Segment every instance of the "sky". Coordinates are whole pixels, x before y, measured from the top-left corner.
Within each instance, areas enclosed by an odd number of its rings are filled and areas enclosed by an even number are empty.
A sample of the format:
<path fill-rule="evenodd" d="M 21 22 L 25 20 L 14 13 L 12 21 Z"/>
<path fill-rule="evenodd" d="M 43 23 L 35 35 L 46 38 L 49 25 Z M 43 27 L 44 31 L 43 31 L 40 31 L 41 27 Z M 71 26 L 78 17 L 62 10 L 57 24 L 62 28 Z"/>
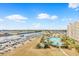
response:
<path fill-rule="evenodd" d="M 17 30 L 22 29 L 20 30 L 24 29 L 28 30 L 29 29 L 38 29 L 36 30 L 43 29 L 50 29 L 48 30 L 53 29 L 57 29 L 55 30 L 59 29 L 57 30 L 63 29 L 67 29 L 67 25 L 71 22 L 79 21 L 79 4 L 77 3 L 0 3 L 0 30 L 8 30 L 6 29 L 10 30 L 19 29 Z"/>

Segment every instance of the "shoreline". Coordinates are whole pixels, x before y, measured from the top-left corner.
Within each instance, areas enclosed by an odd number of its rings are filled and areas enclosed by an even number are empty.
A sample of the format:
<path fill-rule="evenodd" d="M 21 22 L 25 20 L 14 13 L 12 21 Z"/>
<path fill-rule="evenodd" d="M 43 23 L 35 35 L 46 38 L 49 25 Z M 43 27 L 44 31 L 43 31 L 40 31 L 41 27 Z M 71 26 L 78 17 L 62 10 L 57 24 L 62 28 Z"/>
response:
<path fill-rule="evenodd" d="M 41 49 L 37 49 L 36 46 L 41 40 L 42 36 L 43 35 L 40 35 L 36 36 L 32 37 L 34 36 L 29 36 L 31 37 L 26 39 L 28 40 L 24 39 L 27 40 L 23 42 L 18 45 L 11 50 L 12 51 L 6 52 L 7 53 L 0 55 L 3 56 L 66 56 L 59 50 L 61 49 L 51 46 L 52 48 Z M 63 49 L 63 51 L 64 51 L 70 56 L 74 56 L 72 55 L 76 56 L 79 56 L 79 55 L 76 51 L 75 53 L 75 50 Z"/>
<path fill-rule="evenodd" d="M 24 45 L 26 45 L 27 49 L 32 48 L 34 46 L 31 47 L 31 42 L 32 42 L 38 38 L 39 37 L 35 37 L 35 38 L 30 39 L 26 41 L 25 42 L 15 46 L 17 46 L 17 47 L 12 49 L 12 50 L 7 52 L 1 55 L 8 55 L 8 54 L 16 52 L 17 49 L 19 49 L 23 48 Z"/>

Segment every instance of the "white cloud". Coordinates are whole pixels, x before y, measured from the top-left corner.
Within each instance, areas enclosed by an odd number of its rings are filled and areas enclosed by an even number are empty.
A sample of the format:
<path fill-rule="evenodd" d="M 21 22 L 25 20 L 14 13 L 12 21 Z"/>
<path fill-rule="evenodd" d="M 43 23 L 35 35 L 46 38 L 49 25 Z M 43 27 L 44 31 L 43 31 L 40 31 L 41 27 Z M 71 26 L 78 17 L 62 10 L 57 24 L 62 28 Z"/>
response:
<path fill-rule="evenodd" d="M 41 24 L 39 23 L 36 23 L 32 24 L 33 29 L 34 28 L 37 28 L 41 26 Z"/>
<path fill-rule="evenodd" d="M 69 8 L 70 8 L 74 9 L 79 7 L 79 3 L 69 3 Z"/>
<path fill-rule="evenodd" d="M 58 19 L 58 16 L 55 15 L 51 16 L 51 18 L 52 20 L 57 19 Z"/>
<path fill-rule="evenodd" d="M 53 20 L 58 19 L 58 16 L 54 15 L 50 15 L 46 13 L 40 13 L 37 17 L 37 19 L 48 19 Z"/>
<path fill-rule="evenodd" d="M 39 14 L 37 18 L 40 19 L 49 19 L 50 17 L 51 16 L 45 13 L 40 13 L 42 14 Z"/>
<path fill-rule="evenodd" d="M 7 27 L 7 25 L 0 23 L 0 30 L 6 29 Z"/>
<path fill-rule="evenodd" d="M 72 18 L 68 17 L 66 18 L 65 18 L 60 19 L 64 22 L 68 22 L 68 23 L 73 21 Z"/>
<path fill-rule="evenodd" d="M 0 19 L 0 21 L 3 21 L 3 19 Z"/>
<path fill-rule="evenodd" d="M 79 8 L 76 8 L 75 11 L 79 11 Z"/>
<path fill-rule="evenodd" d="M 49 29 L 46 24 L 37 23 L 33 23 L 31 27 L 29 28 L 32 29 L 40 29 L 38 30 L 43 29 Z"/>
<path fill-rule="evenodd" d="M 67 20 L 71 22 L 72 20 L 72 18 L 70 18 Z"/>
<path fill-rule="evenodd" d="M 24 20 L 27 19 L 28 19 L 28 18 L 18 14 L 13 14 L 15 15 L 10 15 L 5 17 L 5 19 L 12 20 L 19 22 Z"/>
<path fill-rule="evenodd" d="M 31 27 L 28 29 L 31 29 L 36 30 L 34 29 L 39 30 L 50 30 L 54 28 L 50 25 L 48 26 L 47 24 L 37 23 L 33 23 Z"/>

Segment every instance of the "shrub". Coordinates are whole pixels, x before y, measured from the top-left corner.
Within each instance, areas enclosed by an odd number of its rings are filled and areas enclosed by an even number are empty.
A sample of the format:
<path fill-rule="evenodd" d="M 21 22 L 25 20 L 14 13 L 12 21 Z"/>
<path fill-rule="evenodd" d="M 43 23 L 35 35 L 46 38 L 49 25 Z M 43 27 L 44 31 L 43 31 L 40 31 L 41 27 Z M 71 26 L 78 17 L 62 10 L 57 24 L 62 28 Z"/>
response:
<path fill-rule="evenodd" d="M 64 42 L 64 46 L 67 48 L 71 49 L 75 47 L 75 40 L 67 36 L 64 36 L 60 39 L 62 39 L 62 42 Z"/>
<path fill-rule="evenodd" d="M 49 48 L 50 45 L 52 45 L 52 41 L 46 39 L 44 40 L 37 45 L 37 48 Z"/>
<path fill-rule="evenodd" d="M 75 48 L 79 54 L 79 45 L 76 45 Z"/>
<path fill-rule="evenodd" d="M 37 46 L 37 48 L 45 48 L 45 45 L 43 43 L 39 43 Z"/>

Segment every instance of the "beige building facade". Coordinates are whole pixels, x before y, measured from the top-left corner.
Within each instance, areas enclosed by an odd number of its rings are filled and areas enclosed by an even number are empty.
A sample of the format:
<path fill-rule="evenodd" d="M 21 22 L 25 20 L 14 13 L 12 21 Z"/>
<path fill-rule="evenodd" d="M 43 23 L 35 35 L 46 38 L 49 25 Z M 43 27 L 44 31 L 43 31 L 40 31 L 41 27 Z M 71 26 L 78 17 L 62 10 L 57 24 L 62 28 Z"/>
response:
<path fill-rule="evenodd" d="M 78 41 L 79 41 L 79 22 L 75 22 L 73 23 L 68 23 L 70 24 L 66 27 L 68 27 L 67 30 L 67 35 L 72 38 Z"/>

